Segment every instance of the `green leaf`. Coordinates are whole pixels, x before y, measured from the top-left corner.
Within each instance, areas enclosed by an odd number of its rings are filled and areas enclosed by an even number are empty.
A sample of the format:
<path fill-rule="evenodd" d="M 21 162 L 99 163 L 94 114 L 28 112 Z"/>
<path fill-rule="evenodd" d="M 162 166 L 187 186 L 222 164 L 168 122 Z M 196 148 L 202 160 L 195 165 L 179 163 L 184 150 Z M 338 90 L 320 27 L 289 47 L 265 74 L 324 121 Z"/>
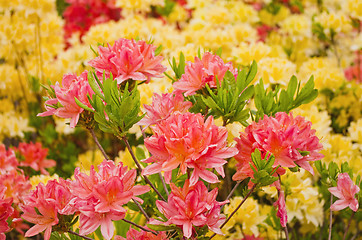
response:
<path fill-rule="evenodd" d="M 94 114 L 95 111 L 87 106 L 88 105 L 83 104 L 82 102 L 77 99 L 77 97 L 74 97 L 76 104 L 80 107 L 90 112 L 93 112 Z"/>
<path fill-rule="evenodd" d="M 95 78 L 91 72 L 89 72 L 88 75 L 88 81 L 90 86 L 96 95 L 100 97 L 103 100 L 105 100 L 104 96 L 101 91 L 98 84 L 97 83 L 95 79 Z"/>
<path fill-rule="evenodd" d="M 250 84 L 252 82 L 256 75 L 257 71 L 257 64 L 255 60 L 252 63 L 251 67 L 247 75 L 246 80 L 246 86 Z"/>
<path fill-rule="evenodd" d="M 175 225 L 173 224 L 171 225 L 160 225 L 150 224 L 146 224 L 148 228 L 152 229 L 150 230 L 161 231 L 168 231 L 180 229 Z"/>

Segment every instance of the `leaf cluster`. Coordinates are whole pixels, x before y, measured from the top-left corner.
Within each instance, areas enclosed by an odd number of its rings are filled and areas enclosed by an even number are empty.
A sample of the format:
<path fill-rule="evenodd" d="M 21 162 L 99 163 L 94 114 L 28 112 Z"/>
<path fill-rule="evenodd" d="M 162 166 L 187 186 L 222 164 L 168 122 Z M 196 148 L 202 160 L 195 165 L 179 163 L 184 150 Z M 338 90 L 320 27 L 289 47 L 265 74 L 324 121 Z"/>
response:
<path fill-rule="evenodd" d="M 255 150 L 251 155 L 252 160 L 253 164 L 251 162 L 250 165 L 254 173 L 254 179 L 251 179 L 252 182 L 259 185 L 260 187 L 265 186 L 267 186 L 278 180 L 278 178 L 273 176 L 272 176 L 278 168 L 274 169 L 273 170 L 273 165 L 275 161 L 275 157 L 273 155 L 267 154 L 266 155 L 264 159 L 262 158 L 261 153 L 259 149 L 255 149 Z"/>
<path fill-rule="evenodd" d="M 249 117 L 249 109 L 243 109 L 249 100 L 253 97 L 254 93 L 254 85 L 249 85 L 253 80 L 257 72 L 257 65 L 255 60 L 248 71 L 245 69 L 238 71 L 238 75 L 236 79 L 233 74 L 229 71 L 227 71 L 221 84 L 219 82 L 217 78 L 217 89 L 212 89 L 206 84 L 207 96 L 201 96 L 202 101 L 206 105 L 209 110 L 209 114 L 214 116 L 216 118 L 222 117 L 223 119 L 224 125 L 235 122 L 239 122 L 245 126 L 249 126 L 246 121 Z"/>
<path fill-rule="evenodd" d="M 262 79 L 259 82 L 255 87 L 255 98 L 254 100 L 257 111 L 255 114 L 257 120 L 261 118 L 265 115 L 269 116 L 274 115 L 278 112 L 285 112 L 287 113 L 303 104 L 306 104 L 312 101 L 316 98 L 318 94 L 318 90 L 314 88 L 314 78 L 312 75 L 310 78 L 301 90 L 301 82 L 297 80 L 296 76 L 292 76 L 289 82 L 286 90 L 280 90 L 279 86 L 274 90 L 269 91 L 264 89 L 264 85 Z"/>
<path fill-rule="evenodd" d="M 129 83 L 127 82 L 124 88 L 118 88 L 117 81 L 114 81 L 112 76 L 106 79 L 103 76 L 103 83 L 100 82 L 96 74 L 94 72 L 88 74 L 88 80 L 91 87 L 95 94 L 93 94 L 92 99 L 88 95 L 88 99 L 94 110 L 94 119 L 99 125 L 99 127 L 102 131 L 115 134 L 118 137 L 123 137 L 133 125 L 142 119 L 143 115 L 139 116 L 140 108 L 140 95 L 136 85 L 133 89 L 129 90 Z M 93 109 L 85 108 L 85 109 L 89 111 Z M 85 106 L 80 106 L 84 108 Z"/>

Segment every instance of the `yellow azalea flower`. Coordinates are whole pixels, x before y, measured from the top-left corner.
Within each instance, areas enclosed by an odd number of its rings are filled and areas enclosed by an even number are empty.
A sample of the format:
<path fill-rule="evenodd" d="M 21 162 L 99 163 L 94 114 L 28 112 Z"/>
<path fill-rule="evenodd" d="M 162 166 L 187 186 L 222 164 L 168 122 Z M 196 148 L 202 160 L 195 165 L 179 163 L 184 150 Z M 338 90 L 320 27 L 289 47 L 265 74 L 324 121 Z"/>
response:
<path fill-rule="evenodd" d="M 58 180 L 59 178 L 60 177 L 56 174 L 55 174 L 51 176 L 45 175 L 36 175 L 32 176 L 29 180 L 32 186 L 33 191 L 39 183 L 43 183 L 45 186 L 49 180 Z"/>
<path fill-rule="evenodd" d="M 314 18 L 315 22 L 320 23 L 324 29 L 325 33 L 328 36 L 331 28 L 332 29 L 337 33 L 341 32 L 346 33 L 350 31 L 351 31 L 352 27 L 350 20 L 347 15 L 343 12 L 341 11 L 337 11 L 339 12 L 332 12 L 326 13 L 328 12 L 323 12 L 319 15 Z"/>
<path fill-rule="evenodd" d="M 259 17 L 262 23 L 269 25 L 275 25 L 280 22 L 287 18 L 290 14 L 290 12 L 288 8 L 284 6 L 281 6 L 278 12 L 274 15 L 266 10 L 265 8 L 260 11 L 259 13 Z"/>
<path fill-rule="evenodd" d="M 362 2 L 358 0 L 346 0 L 348 1 L 344 1 L 344 10 L 354 18 L 356 18 L 360 20 L 361 22 L 362 18 Z"/>
<path fill-rule="evenodd" d="M 249 235 L 253 235 L 259 236 L 259 230 L 258 225 L 262 223 L 266 219 L 266 215 L 260 214 L 261 208 L 257 201 L 252 198 L 248 198 L 243 205 L 230 220 L 224 227 L 225 230 L 230 230 L 232 227 L 237 229 L 236 225 L 241 223 L 242 227 L 242 233 Z M 239 205 L 243 198 L 241 197 L 235 197 L 230 200 L 230 204 L 225 206 L 224 214 L 231 214 L 235 208 Z M 234 235 L 231 233 L 227 233 L 225 232 L 227 236 Z"/>
<path fill-rule="evenodd" d="M 253 43 L 240 42 L 239 46 L 233 48 L 232 53 L 233 58 L 232 58 L 235 62 L 235 63 L 247 66 L 252 63 L 253 60 L 257 61 L 257 62 L 266 57 L 269 57 L 272 50 L 271 47 L 261 42 Z"/>
<path fill-rule="evenodd" d="M 264 58 L 258 62 L 258 71 L 254 81 L 259 81 L 260 78 L 262 78 L 265 85 L 275 84 L 277 83 L 282 85 L 283 86 L 287 86 L 288 83 L 292 75 L 295 75 L 296 71 L 296 65 L 286 59 L 278 58 Z"/>
<path fill-rule="evenodd" d="M 75 163 L 76 167 L 80 167 L 81 171 L 90 171 L 91 166 L 94 165 L 96 169 L 98 164 L 99 165 L 104 159 L 104 157 L 100 150 L 96 149 L 97 150 L 89 150 L 84 153 L 78 155 L 78 161 Z"/>
<path fill-rule="evenodd" d="M 350 136 L 351 139 L 359 144 L 361 144 L 362 146 L 362 117 L 360 120 L 359 118 L 356 122 L 352 122 L 349 128 L 348 127 L 348 132 Z"/>

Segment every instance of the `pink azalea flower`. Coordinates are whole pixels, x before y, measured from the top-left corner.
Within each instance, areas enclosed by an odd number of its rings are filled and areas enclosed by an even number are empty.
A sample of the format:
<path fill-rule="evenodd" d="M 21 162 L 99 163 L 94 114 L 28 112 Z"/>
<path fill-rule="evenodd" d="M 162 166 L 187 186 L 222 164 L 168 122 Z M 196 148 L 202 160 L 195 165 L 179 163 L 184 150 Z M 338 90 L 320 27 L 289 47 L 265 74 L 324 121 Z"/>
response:
<path fill-rule="evenodd" d="M 12 205 L 12 198 L 6 198 L 5 194 L 6 188 L 5 186 L 0 185 L 0 240 L 5 240 L 6 238 L 5 234 L 4 233 L 10 230 L 9 225 L 8 227 L 7 219 L 13 214 L 14 210 L 11 205 Z"/>
<path fill-rule="evenodd" d="M 151 220 L 150 224 L 162 224 L 167 225 L 174 224 L 183 229 L 184 237 L 189 238 L 192 236 L 194 227 L 201 227 L 207 225 L 210 230 L 221 235 L 220 225 L 225 221 L 225 216 L 220 213 L 220 207 L 229 201 L 219 202 L 216 201 L 217 189 L 208 192 L 207 188 L 202 181 L 198 181 L 194 186 L 190 185 L 187 179 L 183 188 L 177 188 L 173 183 L 171 186 L 172 191 L 168 198 L 168 202 L 160 201 L 156 201 L 156 205 L 161 212 L 168 220 L 167 222 L 161 222 L 157 220 Z"/>
<path fill-rule="evenodd" d="M 286 227 L 287 221 L 287 213 L 285 201 L 284 191 L 278 189 L 279 196 L 278 199 L 274 204 L 278 209 L 276 216 L 279 217 L 280 221 L 282 227 Z"/>
<path fill-rule="evenodd" d="M 214 124 L 212 115 L 205 122 L 202 114 L 195 114 L 187 112 L 182 114 L 177 112 L 166 119 L 151 127 L 155 135 L 145 139 L 145 145 L 152 155 L 152 156 L 144 161 L 148 163 L 153 162 L 153 164 L 148 166 L 143 170 L 142 174 L 148 175 L 164 171 L 166 180 L 169 183 L 171 179 L 171 171 L 179 167 L 182 174 L 186 174 L 187 168 L 193 168 L 189 184 L 194 185 L 201 178 L 208 182 L 213 183 L 218 182 L 218 177 L 208 169 L 214 168 L 220 175 L 224 177 L 223 165 L 227 162 L 223 159 L 232 157 L 237 153 L 237 149 L 227 147 L 227 130 L 223 127 L 218 127 Z"/>
<path fill-rule="evenodd" d="M 113 161 L 106 161 L 106 160 L 99 165 L 98 166 L 99 172 L 96 172 L 93 165 L 91 168 L 89 176 L 85 173 L 81 173 L 79 168 L 76 168 L 74 175 L 75 180 L 71 184 L 71 190 L 76 197 L 72 200 L 72 204 L 80 213 L 80 234 L 86 235 L 95 231 L 100 225 L 103 237 L 108 240 L 112 238 L 114 233 L 114 227 L 112 221 L 122 220 L 125 216 L 127 210 L 122 207 L 132 199 L 134 199 L 142 203 L 143 201 L 136 196 L 143 194 L 149 190 L 149 186 L 134 186 L 137 174 L 135 169 L 127 171 L 127 167 L 123 167 L 121 162 L 117 167 Z"/>
<path fill-rule="evenodd" d="M 161 56 L 155 56 L 155 48 L 154 46 L 143 41 L 130 40 L 121 38 L 115 42 L 113 46 L 109 45 L 106 47 L 99 46 L 99 56 L 89 62 L 89 65 L 95 68 L 99 77 L 102 79 L 103 71 L 108 79 L 112 73 L 114 79 L 116 79 L 118 84 L 120 84 L 129 79 L 150 82 L 151 77 L 162 78 L 162 73 L 168 69 L 161 64 L 163 57 Z"/>
<path fill-rule="evenodd" d="M 167 240 L 169 239 L 166 234 L 165 232 L 159 232 L 157 236 L 156 237 L 153 233 L 141 230 L 142 231 L 138 231 L 132 227 L 131 226 L 127 232 L 126 238 L 117 235 L 114 239 L 117 240 Z"/>
<path fill-rule="evenodd" d="M 45 230 L 44 239 L 49 240 L 52 230 L 52 226 L 57 225 L 59 222 L 58 214 L 62 214 L 67 215 L 74 213 L 74 210 L 69 204 L 73 196 L 70 191 L 69 186 L 69 182 L 59 178 L 59 182 L 56 180 L 51 180 L 45 185 L 41 183 L 24 199 L 24 203 L 21 207 L 24 213 L 21 217 L 29 222 L 36 224 L 25 233 L 25 237 L 30 237 L 35 235 Z"/>
<path fill-rule="evenodd" d="M 232 72 L 236 77 L 237 73 L 237 69 L 233 68 L 232 63 L 224 63 L 220 57 L 209 52 L 205 52 L 201 60 L 197 57 L 195 57 L 195 63 L 188 62 L 185 68 L 185 73 L 181 77 L 181 79 L 173 84 L 174 89 L 184 92 L 185 96 L 194 95 L 196 91 L 197 91 L 203 88 L 208 84 L 212 88 L 216 88 L 217 81 L 222 82 L 225 74 L 228 70 Z"/>
<path fill-rule="evenodd" d="M 88 82 L 87 76 L 88 72 L 84 71 L 78 78 L 75 74 L 64 74 L 62 81 L 62 88 L 57 81 L 56 86 L 51 86 L 54 90 L 57 98 L 50 99 L 45 102 L 45 107 L 47 111 L 39 114 L 36 116 L 46 116 L 55 115 L 62 118 L 71 118 L 70 127 L 74 128 L 78 122 L 80 115 L 84 110 L 84 109 L 78 106 L 75 101 L 75 97 L 81 102 L 86 105 L 90 108 L 92 108 L 88 100 L 87 95 L 91 97 L 94 93 L 90 86 Z M 52 106 L 57 104 L 61 104 L 61 107 L 57 108 Z"/>
<path fill-rule="evenodd" d="M 262 237 L 257 237 L 253 235 L 244 235 L 246 236 L 242 239 L 240 240 L 264 240 L 264 238 Z"/>
<path fill-rule="evenodd" d="M 354 79 L 355 79 L 357 83 L 362 83 L 362 51 L 357 51 L 356 54 L 357 55 L 355 61 L 354 60 L 354 65 L 345 69 L 345 77 L 350 81 Z"/>
<path fill-rule="evenodd" d="M 137 125 L 144 125 L 144 129 L 151 125 L 153 125 L 164 119 L 168 118 L 172 113 L 178 112 L 185 113 L 192 105 L 192 103 L 188 101 L 184 101 L 184 98 L 181 92 L 175 91 L 176 92 L 159 95 L 155 92 L 153 96 L 153 100 L 151 105 L 143 105 L 146 111 L 146 115 Z"/>
<path fill-rule="evenodd" d="M 57 163 L 53 160 L 45 159 L 48 153 L 48 149 L 46 148 L 42 148 L 42 144 L 39 142 L 36 143 L 20 143 L 18 147 L 19 148 L 13 148 L 16 150 L 20 153 L 23 158 L 20 162 L 20 166 L 27 166 L 32 168 L 36 171 L 40 171 L 42 174 L 46 175 L 50 174 L 46 171 L 45 167 L 46 168 L 54 167 Z"/>
<path fill-rule="evenodd" d="M 4 174 L 0 174 L 0 186 L 4 186 L 6 187 L 5 196 L 7 198 L 12 198 L 14 203 L 16 204 L 24 202 L 23 201 L 23 197 L 27 195 L 31 188 L 31 185 L 28 180 L 28 176 L 26 178 L 22 171 L 13 170 L 8 172 Z"/>
<path fill-rule="evenodd" d="M 0 145 L 0 173 L 3 174 L 4 174 L 9 171 L 16 170 L 18 165 L 18 160 L 17 162 L 16 156 L 13 150 L 12 149 L 6 150 L 6 149 L 5 145 L 1 144 Z"/>
<path fill-rule="evenodd" d="M 334 211 L 338 211 L 348 207 L 355 212 L 358 210 L 359 206 L 358 201 L 355 196 L 360 190 L 358 186 L 353 184 L 353 182 L 348 174 L 349 173 L 342 173 L 338 175 L 337 187 L 332 187 L 328 189 L 331 193 L 332 194 L 338 198 L 340 198 L 332 205 L 331 206 L 331 210 Z"/>
<path fill-rule="evenodd" d="M 289 115 L 283 112 L 279 112 L 273 117 L 264 116 L 264 119 L 253 123 L 246 128 L 244 133 L 240 133 L 240 137 L 235 139 L 237 143 L 236 147 L 240 152 L 234 157 L 238 161 L 237 165 L 237 171 L 233 178 L 235 180 L 239 180 L 253 176 L 253 172 L 249 164 L 251 162 L 251 154 L 257 147 L 264 157 L 269 152 L 275 156 L 275 161 L 273 167 L 281 166 L 282 167 L 294 167 L 297 165 L 305 169 L 313 174 L 313 169 L 309 162 L 321 159 L 324 156 L 318 152 L 322 149 L 322 145 L 319 140 L 315 135 L 315 130 L 311 129 L 311 123 L 300 116 L 293 118 L 292 114 Z M 279 168 L 277 173 L 282 174 L 286 173 L 284 169 Z"/>

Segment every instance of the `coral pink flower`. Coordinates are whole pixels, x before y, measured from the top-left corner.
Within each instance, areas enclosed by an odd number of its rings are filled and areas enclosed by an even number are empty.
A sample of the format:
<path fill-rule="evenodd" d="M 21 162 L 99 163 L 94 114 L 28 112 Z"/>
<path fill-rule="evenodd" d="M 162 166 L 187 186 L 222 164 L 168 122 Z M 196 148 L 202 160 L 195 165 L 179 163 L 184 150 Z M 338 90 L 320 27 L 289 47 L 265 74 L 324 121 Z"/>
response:
<path fill-rule="evenodd" d="M 127 203 L 132 199 L 143 202 L 140 198 L 135 197 L 149 191 L 149 186 L 134 186 L 136 177 L 136 170 L 134 169 L 127 172 L 127 167 L 123 167 L 121 162 L 117 167 L 113 161 L 106 161 L 106 160 L 99 165 L 98 166 L 99 172 L 95 171 L 92 165 L 89 176 L 80 172 L 79 168 L 76 168 L 74 175 L 75 181 L 72 182 L 71 189 L 76 197 L 71 202 L 80 214 L 80 232 L 82 235 L 86 235 L 95 231 L 100 225 L 103 237 L 108 240 L 112 238 L 114 233 L 114 227 L 112 221 L 116 220 L 120 220 L 125 217 L 126 211 L 122 206 Z"/>
<path fill-rule="evenodd" d="M 0 185 L 0 240 L 5 240 L 6 238 L 4 233 L 10 230 L 9 225 L 8 227 L 7 219 L 12 215 L 14 210 L 11 205 L 12 205 L 12 198 L 6 198 L 5 195 L 6 187 Z"/>
<path fill-rule="evenodd" d="M 142 173 L 148 175 L 164 171 L 166 180 L 169 183 L 171 179 L 171 171 L 180 166 L 180 173 L 185 174 L 188 168 L 194 168 L 190 180 L 190 184 L 194 186 L 200 177 L 206 181 L 212 183 L 218 182 L 218 177 L 208 169 L 214 168 L 220 175 L 224 177 L 223 165 L 227 162 L 223 159 L 232 157 L 237 153 L 237 149 L 227 147 L 227 130 L 223 127 L 218 127 L 214 124 L 212 115 L 205 121 L 201 114 L 188 113 L 176 113 L 152 127 L 151 127 L 155 134 L 149 138 L 145 139 L 145 145 L 152 155 L 152 156 L 144 161 L 148 163 L 153 162 L 153 164 L 146 167 Z"/>
<path fill-rule="evenodd" d="M 342 173 L 338 175 L 337 187 L 332 187 L 328 189 L 332 194 L 338 198 L 340 198 L 332 205 L 331 206 L 331 210 L 334 211 L 338 211 L 343 209 L 347 207 L 349 207 L 355 212 L 358 210 L 359 206 L 358 201 L 355 196 L 360 190 L 358 186 L 353 184 L 353 182 L 348 174 L 349 173 Z"/>
<path fill-rule="evenodd" d="M 232 63 L 224 63 L 220 57 L 209 52 L 205 52 L 201 60 L 197 57 L 195 57 L 195 63 L 189 62 L 185 68 L 185 73 L 181 77 L 181 79 L 173 84 L 174 88 L 183 92 L 187 96 L 195 94 L 195 92 L 203 88 L 208 84 L 212 88 L 216 88 L 217 81 L 222 82 L 225 74 L 228 70 L 232 72 L 236 77 L 237 73 L 237 69 L 233 68 Z"/>
<path fill-rule="evenodd" d="M 254 122 L 245 129 L 245 133 L 241 133 L 240 137 L 235 139 L 237 143 L 236 147 L 238 148 L 239 152 L 234 158 L 238 161 L 237 166 L 237 172 L 233 177 L 234 180 L 239 180 L 253 176 L 253 172 L 250 167 L 249 163 L 251 163 L 251 153 L 257 148 L 259 149 L 263 157 L 269 152 L 275 156 L 275 161 L 273 167 L 277 167 L 279 165 L 282 167 L 294 167 L 297 165 L 305 169 L 313 174 L 313 169 L 308 162 L 321 159 L 324 156 L 318 152 L 322 149 L 322 145 L 319 140 L 315 135 L 315 130 L 311 130 L 311 123 L 300 116 L 293 118 L 292 114 L 289 115 L 283 112 L 279 112 L 273 117 L 264 116 L 264 118 L 258 122 Z M 278 173 L 283 174 L 284 169 L 280 169 Z"/>
<path fill-rule="evenodd" d="M 41 171 L 41 173 L 46 175 L 50 174 L 44 169 L 47 168 L 54 167 L 57 163 L 53 160 L 46 159 L 46 157 L 48 153 L 48 149 L 46 148 L 42 148 L 42 144 L 39 142 L 35 143 L 20 143 L 18 147 L 19 148 L 15 148 L 22 156 L 24 161 L 20 161 L 20 166 L 27 166 L 32 168 L 36 171 Z"/>
<path fill-rule="evenodd" d="M 159 232 L 157 236 L 156 237 L 153 233 L 141 230 L 142 231 L 138 231 L 132 227 L 131 226 L 127 232 L 126 238 L 119 236 L 115 236 L 114 240 L 167 240 L 169 239 L 166 234 L 165 232 Z"/>
<path fill-rule="evenodd" d="M 262 237 L 257 237 L 253 235 L 244 235 L 246 236 L 242 239 L 240 240 L 264 240 L 264 238 Z"/>
<path fill-rule="evenodd" d="M 355 79 L 357 83 L 362 83 L 362 51 L 357 51 L 356 54 L 357 56 L 354 62 L 354 65 L 345 69 L 345 77 L 350 81 L 354 79 Z"/>
<path fill-rule="evenodd" d="M 45 107 L 47 111 L 39 114 L 36 116 L 46 116 L 55 115 L 62 118 L 71 118 L 70 127 L 74 128 L 78 122 L 80 115 L 84 109 L 78 106 L 75 101 L 75 97 L 81 102 L 86 105 L 90 108 L 92 108 L 88 100 L 87 95 L 89 94 L 91 98 L 94 93 L 90 86 L 88 82 L 87 75 L 87 70 L 78 77 L 74 74 L 64 74 L 62 81 L 62 87 L 60 87 L 58 81 L 55 86 L 51 86 L 54 90 L 57 98 L 50 99 L 45 102 Z M 61 103 L 61 107 L 58 108 L 52 105 L 56 105 Z"/>
<path fill-rule="evenodd" d="M 17 166 L 18 166 L 18 162 L 16 158 L 16 156 L 13 150 L 12 149 L 6 150 L 5 145 L 1 144 L 0 145 L 0 173 L 3 174 L 4 174 L 9 171 L 16 170 Z"/>
<path fill-rule="evenodd" d="M 278 193 L 279 193 L 278 199 L 274 204 L 278 209 L 276 216 L 279 217 L 280 221 L 282 227 L 286 227 L 287 221 L 287 213 L 285 201 L 284 191 L 278 189 Z"/>
<path fill-rule="evenodd" d="M 12 198 L 14 203 L 17 204 L 22 202 L 23 201 L 23 197 L 27 195 L 31 188 L 31 185 L 28 180 L 28 176 L 26 178 L 22 171 L 19 171 L 14 170 L 7 172 L 4 174 L 0 174 L 0 186 L 4 186 L 6 187 L 5 196 L 7 198 Z"/>
<path fill-rule="evenodd" d="M 178 188 L 173 184 L 171 184 L 172 191 L 168 198 L 168 202 L 160 201 L 156 201 L 156 205 L 161 212 L 168 220 L 167 222 L 161 222 L 157 220 L 151 220 L 150 223 L 155 224 L 162 224 L 167 225 L 174 224 L 182 228 L 184 236 L 189 239 L 192 236 L 194 227 L 202 227 L 207 225 L 210 230 L 221 235 L 220 225 L 225 221 L 225 216 L 220 213 L 220 207 L 229 201 L 219 202 L 216 201 L 217 189 L 213 189 L 210 193 L 202 181 L 198 181 L 194 186 L 190 186 L 187 179 L 184 186 L 182 189 Z"/>
<path fill-rule="evenodd" d="M 113 78 L 116 79 L 118 84 L 120 84 L 129 79 L 149 82 L 152 77 L 161 78 L 163 72 L 167 69 L 161 63 L 163 56 L 155 56 L 155 48 L 154 46 L 143 41 L 130 40 L 121 38 L 115 42 L 113 46 L 109 45 L 106 47 L 99 46 L 99 56 L 89 62 L 89 65 L 93 67 L 97 70 L 97 75 L 101 78 L 104 71 L 107 78 L 112 74 Z"/>
<path fill-rule="evenodd" d="M 175 91 L 176 92 L 159 95 L 155 92 L 153 96 L 153 100 L 151 105 L 143 105 L 146 111 L 146 115 L 137 125 L 144 125 L 144 128 L 146 128 L 150 125 L 156 124 L 156 123 L 169 117 L 172 113 L 178 112 L 185 113 L 192 105 L 192 103 L 188 101 L 184 101 L 184 98 L 181 92 Z"/>
<path fill-rule="evenodd" d="M 67 215 L 74 213 L 74 210 L 69 204 L 73 196 L 70 191 L 69 186 L 69 182 L 64 180 L 60 178 L 59 182 L 56 180 L 50 180 L 45 186 L 41 183 L 24 199 L 24 203 L 21 207 L 24 213 L 21 217 L 29 222 L 36 224 L 25 233 L 25 237 L 30 237 L 35 235 L 45 230 L 44 239 L 49 240 L 52 230 L 52 226 L 57 225 L 59 222 L 58 214 L 62 214 Z"/>

